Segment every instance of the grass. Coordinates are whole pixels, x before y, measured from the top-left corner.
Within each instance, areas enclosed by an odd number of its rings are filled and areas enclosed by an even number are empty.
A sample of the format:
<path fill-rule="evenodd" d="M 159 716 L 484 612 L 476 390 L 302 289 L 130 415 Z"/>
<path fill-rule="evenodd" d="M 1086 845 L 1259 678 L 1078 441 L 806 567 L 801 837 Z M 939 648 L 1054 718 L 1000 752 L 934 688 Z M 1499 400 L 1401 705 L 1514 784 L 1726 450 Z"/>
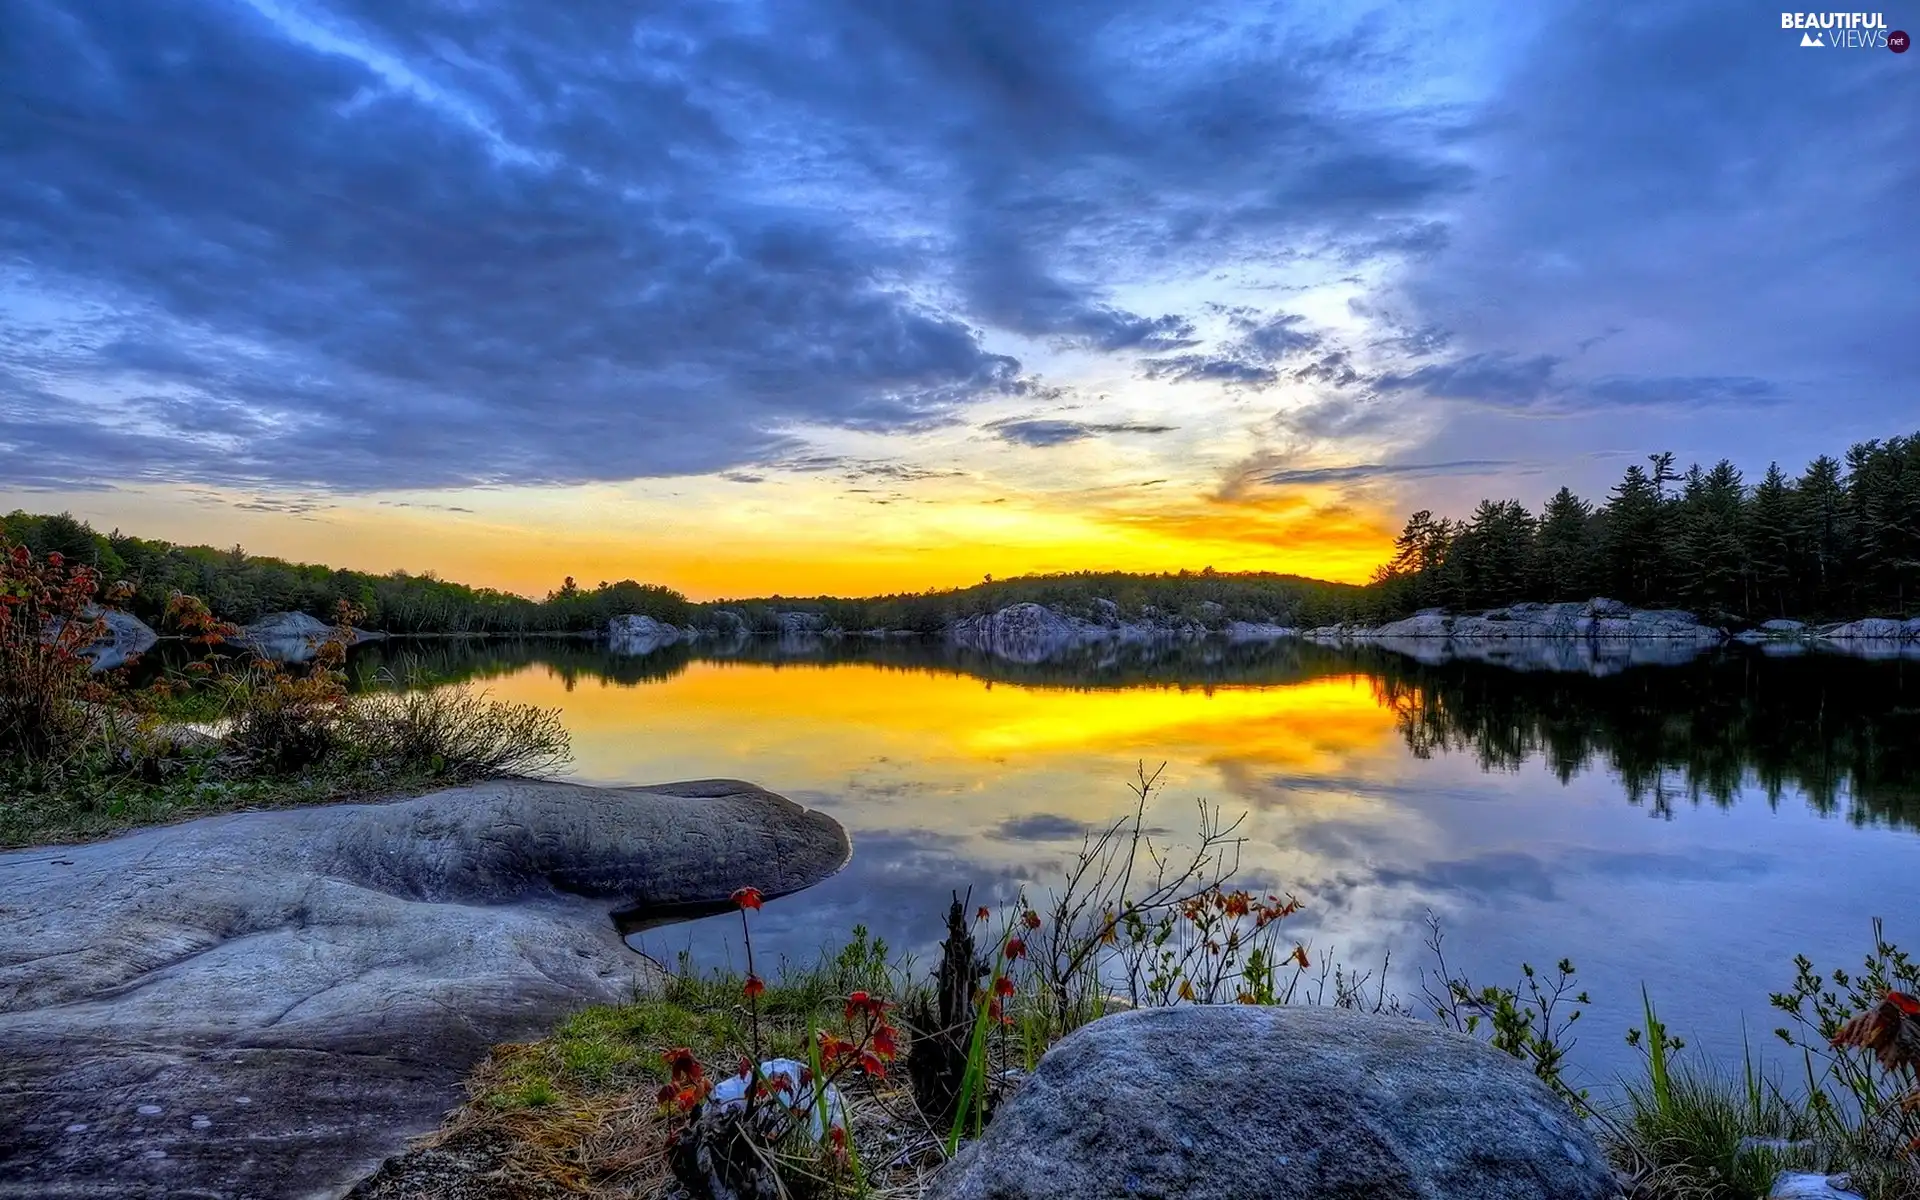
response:
<path fill-rule="evenodd" d="M 684 1046 L 708 1064 L 732 1064 L 753 1038 L 753 1015 L 743 1001 L 741 974 L 697 972 L 684 958 L 657 991 L 620 1005 L 591 1007 L 574 1014 L 538 1042 L 497 1046 L 467 1081 L 469 1099 L 441 1129 L 418 1144 L 424 1148 L 484 1144 L 493 1162 L 491 1169 L 507 1195 L 588 1197 L 595 1200 L 657 1195 L 670 1181 L 663 1148 L 671 1126 L 658 1107 L 657 1090 L 670 1078 L 663 1053 Z M 810 964 L 785 964 L 758 997 L 758 1031 L 767 1056 L 807 1060 L 818 1051 L 812 1032 L 840 1024 L 847 995 L 858 991 L 897 994 L 905 974 L 888 961 L 886 946 L 857 928 L 848 944 Z M 904 1087 L 890 1077 L 842 1085 L 859 1093 L 853 1112 L 852 1142 L 883 1179 L 916 1180 L 926 1165 L 939 1161 L 936 1135 L 917 1116 Z"/>
<path fill-rule="evenodd" d="M 176 692 L 157 705 L 159 712 L 107 713 L 87 742 L 54 763 L 14 757 L 0 759 L 0 848 L 85 842 L 144 827 L 229 812 L 405 797 L 506 774 L 539 774 L 567 761 L 568 736 L 555 713 L 526 706 L 498 704 L 462 687 L 404 694 L 372 693 L 350 696 L 307 722 L 307 745 L 319 748 L 311 761 L 293 764 L 254 752 L 235 730 L 215 734 L 169 722 L 180 713 L 230 719 L 231 708 L 203 692 Z"/>

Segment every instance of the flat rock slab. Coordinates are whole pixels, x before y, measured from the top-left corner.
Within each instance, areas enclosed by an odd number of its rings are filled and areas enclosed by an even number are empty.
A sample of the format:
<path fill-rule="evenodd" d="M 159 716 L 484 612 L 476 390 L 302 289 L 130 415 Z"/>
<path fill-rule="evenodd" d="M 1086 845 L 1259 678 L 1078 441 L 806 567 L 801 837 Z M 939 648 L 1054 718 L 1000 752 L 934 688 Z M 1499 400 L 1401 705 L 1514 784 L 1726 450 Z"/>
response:
<path fill-rule="evenodd" d="M 839 869 L 849 855 L 845 832 L 830 818 L 744 782 L 720 780 L 620 789 L 513 780 L 455 789 L 406 801 L 227 815 L 133 833 L 104 843 L 0 853 L 0 1196 L 335 1197 L 460 1100 L 459 1082 L 491 1044 L 542 1035 L 563 1013 L 586 1004 L 622 1001 L 657 981 L 657 969 L 621 941 L 611 911 L 713 905 L 749 883 L 770 897 L 806 887 Z"/>

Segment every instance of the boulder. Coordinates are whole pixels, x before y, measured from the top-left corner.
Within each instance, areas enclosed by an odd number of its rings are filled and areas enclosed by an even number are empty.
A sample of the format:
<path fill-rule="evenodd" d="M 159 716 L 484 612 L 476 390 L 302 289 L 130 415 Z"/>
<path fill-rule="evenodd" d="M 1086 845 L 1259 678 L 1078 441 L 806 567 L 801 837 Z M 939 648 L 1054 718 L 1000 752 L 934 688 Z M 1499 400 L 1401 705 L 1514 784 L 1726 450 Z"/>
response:
<path fill-rule="evenodd" d="M 104 634 L 83 652 L 90 658 L 92 671 L 113 670 L 125 665 L 130 659 L 151 649 L 159 640 L 155 631 L 130 613 L 120 610 L 90 606 L 84 613 L 85 617 L 102 619 L 106 627 Z"/>
<path fill-rule="evenodd" d="M 1062 615 L 1043 605 L 1028 602 L 1012 605 L 992 613 L 957 620 L 949 628 L 949 638 L 955 645 L 1016 662 L 1037 663 L 1090 641 L 1116 636 L 1118 631 Z"/>
<path fill-rule="evenodd" d="M 1823 628 L 1819 635 L 1823 640 L 1842 641 L 1899 641 L 1906 635 L 1906 625 L 1902 621 L 1884 618 L 1868 618 Z"/>
<path fill-rule="evenodd" d="M 607 630 L 607 646 L 613 653 L 644 655 L 668 645 L 672 645 L 690 637 L 692 632 L 645 615 L 626 614 L 610 619 Z"/>
<path fill-rule="evenodd" d="M 332 636 L 335 627 L 304 612 L 277 612 L 268 614 L 252 624 L 241 627 L 237 635 L 229 639 L 230 643 L 243 646 L 268 659 L 283 662 L 304 662 L 314 657 L 320 644 Z M 384 634 L 354 628 L 349 645 L 384 638 Z"/>
<path fill-rule="evenodd" d="M 1759 629 L 1763 633 L 1780 636 L 1797 636 L 1805 633 L 1806 627 L 1803 622 L 1785 619 L 1771 619 L 1760 624 Z"/>
<path fill-rule="evenodd" d="M 1228 641 L 1236 643 L 1278 640 L 1298 636 L 1299 632 L 1296 628 L 1267 622 L 1248 622 L 1236 621 L 1228 624 L 1223 632 Z"/>
<path fill-rule="evenodd" d="M 1767 1200 L 1865 1200 L 1853 1190 L 1850 1177 L 1843 1174 L 1829 1176 L 1816 1173 L 1782 1172 L 1775 1178 L 1768 1191 Z"/>
<path fill-rule="evenodd" d="M 808 886 L 838 869 L 849 854 L 845 834 L 831 818 L 745 783 L 722 780 L 615 789 L 515 779 L 399 801 L 234 814 L 141 831 L 105 842 L 0 853 L 0 1180 L 0 1194 L 135 1197 L 333 1197 L 459 1101 L 462 1076 L 495 1043 L 542 1035 L 561 1014 L 585 1004 L 618 1001 L 655 982 L 658 970 L 623 944 L 615 918 L 722 904 L 736 887 L 752 884 L 771 896 Z"/>
<path fill-rule="evenodd" d="M 932 1180 L 931 1200 L 1058 1200 L 1063 1197 L 1181 1197 L 1249 1200 L 1613 1200 L 1620 1191 L 1604 1158 L 1577 1116 L 1518 1061 L 1470 1038 L 1424 1022 L 1321 1007 L 1182 1006 L 1117 1014 L 1083 1027 L 1048 1051 L 1024 1086 L 1000 1106 L 982 1138 Z"/>
<path fill-rule="evenodd" d="M 1452 634 L 1453 618 L 1438 610 L 1423 610 L 1410 617 L 1380 626 L 1373 632 L 1377 638 L 1446 638 Z"/>
<path fill-rule="evenodd" d="M 827 620 L 824 614 L 815 612 L 790 611 L 775 614 L 777 632 L 782 636 L 790 637 L 798 635 L 817 634 L 824 632 L 827 627 Z"/>
<path fill-rule="evenodd" d="M 1096 598 L 1091 602 L 1096 620 L 1105 625 L 1117 625 L 1120 621 L 1120 609 L 1117 603 L 1108 598 Z"/>

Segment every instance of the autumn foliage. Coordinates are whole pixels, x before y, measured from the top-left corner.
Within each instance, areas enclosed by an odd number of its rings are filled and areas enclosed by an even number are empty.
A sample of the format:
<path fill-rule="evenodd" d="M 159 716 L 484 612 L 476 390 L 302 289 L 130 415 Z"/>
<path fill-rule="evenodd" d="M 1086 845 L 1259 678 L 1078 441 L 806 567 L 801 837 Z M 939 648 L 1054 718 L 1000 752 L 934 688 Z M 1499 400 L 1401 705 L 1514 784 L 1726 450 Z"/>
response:
<path fill-rule="evenodd" d="M 0 544 L 0 757 L 43 763 L 73 754 L 81 744 L 90 722 L 85 703 L 100 699 L 101 686 L 90 678 L 86 651 L 103 636 L 106 627 L 95 605 L 101 587 L 98 575 L 86 566 L 70 566 L 59 553 L 36 559 L 25 547 Z"/>

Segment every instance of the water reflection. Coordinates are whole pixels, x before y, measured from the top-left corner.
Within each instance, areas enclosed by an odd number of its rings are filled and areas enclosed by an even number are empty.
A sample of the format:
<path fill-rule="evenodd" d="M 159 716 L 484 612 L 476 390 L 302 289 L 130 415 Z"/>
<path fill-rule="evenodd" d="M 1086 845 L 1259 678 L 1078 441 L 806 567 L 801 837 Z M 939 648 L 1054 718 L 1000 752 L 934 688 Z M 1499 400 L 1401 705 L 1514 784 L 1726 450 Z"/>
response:
<path fill-rule="evenodd" d="M 607 655 L 589 643 L 436 643 L 367 646 L 352 661 L 364 687 L 397 675 L 480 681 L 499 698 L 562 707 L 575 740 L 578 775 L 601 783 L 723 776 L 744 777 L 832 812 L 852 833 L 856 857 L 843 875 L 761 913 L 761 944 L 770 953 L 805 957 L 858 921 L 907 949 L 930 948 L 950 888 L 1001 898 L 1050 879 L 1087 829 L 1118 814 L 1136 761 L 1169 764 L 1153 822 L 1174 839 L 1192 832 L 1197 799 L 1247 813 L 1246 871 L 1307 901 L 1299 932 L 1344 959 L 1373 963 L 1393 950 L 1395 987 L 1411 992 L 1425 910 L 1448 922 L 1450 957 L 1481 974 L 1573 956 L 1598 1002 L 1577 1059 L 1597 1079 L 1627 1063 L 1620 1038 L 1646 982 L 1673 1023 L 1699 1047 L 1738 1054 L 1741 1023 L 1770 1030 L 1765 995 L 1786 982 L 1797 951 L 1830 963 L 1853 959 L 1877 914 L 1895 937 L 1920 942 L 1913 901 L 1920 843 L 1920 664 L 1811 655 L 1782 659 L 1735 647 L 1679 665 L 1631 668 L 1608 676 L 1514 671 L 1474 661 L 1425 663 L 1378 649 L 1194 644 L 1168 654 L 1104 649 L 1076 662 L 1017 666 L 923 643 L 742 643 L 716 655 L 679 647 L 638 659 Z M 641 932 L 633 940 L 664 958 L 683 948 L 710 962 L 736 954 L 737 920 L 722 916 Z"/>

